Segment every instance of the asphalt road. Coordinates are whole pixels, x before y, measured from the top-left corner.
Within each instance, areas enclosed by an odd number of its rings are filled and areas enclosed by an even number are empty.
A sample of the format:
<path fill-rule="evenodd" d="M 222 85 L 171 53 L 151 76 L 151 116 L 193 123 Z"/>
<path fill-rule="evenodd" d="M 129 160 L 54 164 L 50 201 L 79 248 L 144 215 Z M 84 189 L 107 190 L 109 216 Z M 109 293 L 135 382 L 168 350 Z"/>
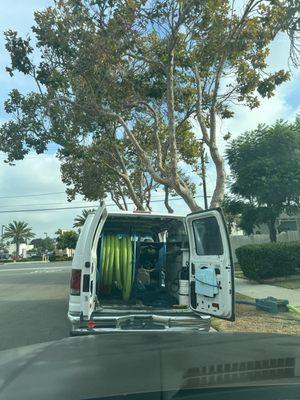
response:
<path fill-rule="evenodd" d="M 37 343 L 63 338 L 69 335 L 69 325 L 67 317 L 67 313 L 69 289 L 70 262 L 52 262 L 50 263 L 24 263 L 0 264 L 0 351 L 6 349 Z"/>

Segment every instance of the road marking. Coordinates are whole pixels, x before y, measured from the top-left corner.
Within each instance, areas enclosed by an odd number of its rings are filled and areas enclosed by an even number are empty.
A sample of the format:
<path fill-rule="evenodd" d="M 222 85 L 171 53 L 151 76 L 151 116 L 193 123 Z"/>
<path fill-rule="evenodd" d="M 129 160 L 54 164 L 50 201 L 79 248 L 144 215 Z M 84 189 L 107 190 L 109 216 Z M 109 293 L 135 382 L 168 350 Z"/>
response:
<path fill-rule="evenodd" d="M 44 273 L 51 273 L 64 272 L 67 270 L 65 269 L 58 269 L 54 270 L 48 269 L 43 268 L 42 270 L 37 270 L 39 269 L 32 271 L 28 271 L 31 273 L 29 274 Z"/>
<path fill-rule="evenodd" d="M 50 270 L 71 270 L 71 266 L 64 266 L 58 267 L 58 266 L 56 267 L 42 267 L 26 268 L 22 268 L 14 269 L 16 268 L 8 269 L 1 269 L 1 266 L 0 268 L 0 272 L 10 272 L 29 271 L 33 271 Z"/>

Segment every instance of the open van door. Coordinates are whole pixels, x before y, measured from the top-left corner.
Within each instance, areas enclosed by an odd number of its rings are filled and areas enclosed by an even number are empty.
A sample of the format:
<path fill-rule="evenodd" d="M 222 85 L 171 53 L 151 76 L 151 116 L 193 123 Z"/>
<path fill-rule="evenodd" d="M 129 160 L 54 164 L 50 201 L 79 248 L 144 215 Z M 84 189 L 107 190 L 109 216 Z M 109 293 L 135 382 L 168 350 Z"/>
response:
<path fill-rule="evenodd" d="M 97 287 L 96 283 L 97 273 L 97 248 L 100 235 L 107 216 L 106 206 L 103 203 L 97 210 L 93 217 L 88 231 L 84 248 L 84 265 L 82 269 L 82 281 L 81 304 L 81 309 L 83 318 L 89 320 L 95 308 L 97 298 L 96 291 Z"/>
<path fill-rule="evenodd" d="M 232 258 L 229 237 L 223 215 L 220 209 L 213 209 L 206 211 L 201 211 L 190 214 L 186 217 L 186 222 L 190 246 L 190 308 L 197 313 L 206 314 L 228 320 L 234 321 L 235 317 L 234 304 L 234 274 Z"/>

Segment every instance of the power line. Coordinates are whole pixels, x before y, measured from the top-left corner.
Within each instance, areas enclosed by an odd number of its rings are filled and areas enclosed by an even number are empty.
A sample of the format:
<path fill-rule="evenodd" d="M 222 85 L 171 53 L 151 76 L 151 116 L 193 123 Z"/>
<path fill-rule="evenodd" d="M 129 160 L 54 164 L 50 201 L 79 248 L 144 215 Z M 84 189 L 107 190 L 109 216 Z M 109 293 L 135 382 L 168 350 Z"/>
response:
<path fill-rule="evenodd" d="M 65 194 L 67 193 L 63 191 L 61 192 L 54 192 L 48 193 L 32 194 L 24 195 L 4 196 L 0 196 L 0 199 L 19 198 L 22 198 L 35 197 L 53 195 L 61 194 Z M 0 207 L 11 206 L 21 206 L 19 207 L 28 206 L 40 206 L 62 204 L 68 204 L 67 202 L 61 203 L 53 203 L 37 204 L 33 203 L 31 204 L 27 204 L 7 205 L 1 205 Z M 198 198 L 203 197 L 203 195 L 199 195 L 194 198 Z M 152 196 L 150 197 L 155 198 L 159 197 L 161 196 Z M 156 200 L 152 200 L 151 202 L 156 202 Z M 169 201 L 171 201 L 174 199 L 170 198 Z M 132 203 L 127 203 L 130 204 L 134 204 Z M 206 197 L 210 197 L 212 196 L 208 196 Z M 162 199 L 158 200 L 161 201 Z M 179 200 L 181 198 L 180 196 Z"/>
<path fill-rule="evenodd" d="M 64 190 L 63 192 L 57 192 L 47 193 L 33 194 L 23 195 L 7 196 L 0 196 L 0 199 L 15 198 L 20 198 L 31 197 L 46 196 L 50 195 L 65 194 Z"/>
<path fill-rule="evenodd" d="M 73 209 L 75 209 L 92 208 L 100 206 L 97 204 L 95 205 L 88 206 L 90 205 L 83 206 L 67 207 L 49 208 L 31 209 L 12 210 L 8 210 L 0 211 L 0 214 L 7 213 L 11 213 L 30 212 L 49 211 L 70 210 Z"/>
<path fill-rule="evenodd" d="M 26 212 L 26 213 L 30 212 L 53 211 L 72 210 L 77 209 L 92 208 L 96 208 L 100 205 L 99 204 L 96 204 L 92 205 L 87 205 L 70 207 L 66 207 L 48 208 L 29 209 L 13 210 L 8 210 L 0 211 L 0 214 L 9 213 L 17 213 Z M 170 201 L 178 201 L 183 200 L 182 197 L 176 197 L 178 198 L 172 198 L 168 200 Z M 154 200 L 150 203 L 159 203 L 164 202 L 164 198 L 159 200 Z M 109 204 L 106 204 L 106 207 L 117 206 L 113 203 Z M 198 198 L 203 197 L 202 195 L 198 195 L 193 198 Z M 135 203 L 131 202 L 126 203 L 129 205 L 133 205 Z M 212 196 L 207 196 L 210 197 Z"/>
<path fill-rule="evenodd" d="M 7 205 L 9 204 L 1 205 L 0 204 L 0 208 L 11 207 L 30 207 L 34 206 L 38 207 L 54 205 L 65 205 L 70 204 L 70 202 L 56 202 L 54 203 L 47 203 L 41 204 L 37 203 L 23 204 L 15 204 Z M 72 202 L 72 204 L 80 204 L 84 206 L 84 205 L 82 201 L 78 202 Z"/>

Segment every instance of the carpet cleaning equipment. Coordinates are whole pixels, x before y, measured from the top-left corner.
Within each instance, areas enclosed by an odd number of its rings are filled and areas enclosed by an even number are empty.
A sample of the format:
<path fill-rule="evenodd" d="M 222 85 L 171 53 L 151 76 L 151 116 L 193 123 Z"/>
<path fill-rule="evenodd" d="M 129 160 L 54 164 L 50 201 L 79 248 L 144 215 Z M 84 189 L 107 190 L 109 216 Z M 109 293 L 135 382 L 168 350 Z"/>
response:
<path fill-rule="evenodd" d="M 108 261 L 107 278 L 107 284 L 109 288 L 110 289 L 111 289 L 112 281 L 113 281 L 114 263 L 115 242 L 115 236 L 111 235 L 113 236 L 110 236 L 110 244 Z"/>
<path fill-rule="evenodd" d="M 181 270 L 180 274 L 179 285 L 178 295 L 179 297 L 179 305 L 189 306 L 189 271 L 188 267 L 183 267 Z"/>
<path fill-rule="evenodd" d="M 124 301 L 128 301 L 130 297 L 132 281 L 132 246 L 130 237 L 125 237 L 124 240 L 124 249 L 126 249 L 125 253 L 124 254 L 124 261 L 123 266 L 125 273 L 123 273 L 123 288 L 122 292 L 123 298 Z"/>
<path fill-rule="evenodd" d="M 269 297 L 260 299 L 255 299 L 256 309 L 266 311 L 270 313 L 274 313 L 287 312 L 288 310 L 287 306 L 290 302 L 287 300 L 274 298 L 270 296 Z"/>
<path fill-rule="evenodd" d="M 240 300 L 236 300 L 236 304 L 243 304 L 253 306 L 257 307 L 256 308 L 256 309 L 265 311 L 273 314 L 290 311 L 300 315 L 300 308 L 294 306 L 289 304 L 289 301 L 285 299 L 279 299 L 269 296 L 269 297 L 261 299 L 254 299 L 255 301 Z"/>
<path fill-rule="evenodd" d="M 300 308 L 298 307 L 292 306 L 294 305 L 287 304 L 287 307 L 290 312 L 293 312 L 299 315 L 300 315 Z"/>
<path fill-rule="evenodd" d="M 121 274 L 120 257 L 120 240 L 117 236 L 115 239 L 115 243 L 114 262 L 114 266 L 115 276 L 117 287 L 120 290 L 122 290 L 122 278 Z"/>
<path fill-rule="evenodd" d="M 101 278 L 100 286 L 104 294 L 109 294 L 114 286 L 122 292 L 123 301 L 128 301 L 130 297 L 132 285 L 132 275 L 133 271 L 132 264 L 132 244 L 130 236 L 121 234 L 113 235 L 105 234 L 102 238 L 102 244 L 103 248 L 102 250 L 100 280 Z"/>

